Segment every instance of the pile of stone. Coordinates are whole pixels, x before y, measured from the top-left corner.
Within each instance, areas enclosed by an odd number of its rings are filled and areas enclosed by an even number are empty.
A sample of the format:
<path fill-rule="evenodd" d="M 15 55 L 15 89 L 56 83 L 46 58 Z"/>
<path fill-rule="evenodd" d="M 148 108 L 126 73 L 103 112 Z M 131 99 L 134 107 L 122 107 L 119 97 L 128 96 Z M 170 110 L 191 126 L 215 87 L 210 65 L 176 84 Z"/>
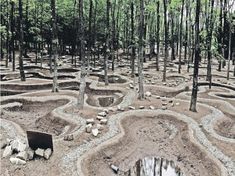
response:
<path fill-rule="evenodd" d="M 43 149 L 32 150 L 31 148 L 27 146 L 26 142 L 23 141 L 18 139 L 14 139 L 16 140 L 6 140 L 6 141 L 2 143 L 1 148 L 4 149 L 2 158 L 3 157 L 4 158 L 10 157 L 10 162 L 13 164 L 22 165 L 26 164 L 27 161 L 32 160 L 33 160 L 34 156 L 37 156 L 42 157 L 46 159 L 49 159 L 52 153 L 52 150 L 49 148 L 45 150 Z"/>
<path fill-rule="evenodd" d="M 100 132 L 104 129 L 104 125 L 106 125 L 108 121 L 107 116 L 109 110 L 104 109 L 106 110 L 104 110 L 97 115 L 96 118 L 98 121 L 97 123 L 94 118 L 87 119 L 86 122 L 86 132 L 89 133 L 93 133 L 91 134 L 95 137 L 97 137 Z"/>

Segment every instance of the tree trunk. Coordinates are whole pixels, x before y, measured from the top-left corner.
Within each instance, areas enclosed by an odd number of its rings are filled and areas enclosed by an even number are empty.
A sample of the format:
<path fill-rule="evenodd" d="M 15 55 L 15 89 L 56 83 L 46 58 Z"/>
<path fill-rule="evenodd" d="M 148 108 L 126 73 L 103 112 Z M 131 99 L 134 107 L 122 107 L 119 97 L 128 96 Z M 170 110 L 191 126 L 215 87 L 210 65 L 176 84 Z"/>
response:
<path fill-rule="evenodd" d="M 131 75 L 134 76 L 135 72 L 134 74 L 135 70 L 135 49 L 134 44 L 135 46 L 134 37 L 134 4 L 132 1 L 131 6 L 131 39 L 132 49 L 131 62 L 132 60 L 131 65 Z"/>
<path fill-rule="evenodd" d="M 88 54 L 87 58 L 88 66 L 88 71 L 89 73 L 90 69 L 91 53 L 92 39 L 92 22 L 93 6 L 93 0 L 90 0 L 89 15 L 89 30 L 88 28 L 89 32 L 88 47 Z"/>
<path fill-rule="evenodd" d="M 175 47 L 174 44 L 175 46 L 175 42 L 174 38 L 175 40 L 174 29 L 174 15 L 172 11 L 171 14 L 171 50 L 172 48 L 171 59 L 172 61 L 175 60 Z"/>
<path fill-rule="evenodd" d="M 143 80 L 143 44 L 144 40 L 143 42 L 144 28 L 144 1 L 142 0 L 140 0 L 140 18 L 139 35 L 139 46 L 138 63 L 138 68 L 139 84 L 139 98 L 141 101 L 144 97 L 144 93 Z"/>
<path fill-rule="evenodd" d="M 24 57 L 27 58 L 28 58 L 27 51 L 28 51 L 29 43 L 28 39 L 29 37 L 29 22 L 28 18 L 29 14 L 28 16 L 29 12 L 29 0 L 26 0 L 26 4 L 25 15 L 26 13 L 24 22 L 25 26 L 25 39 L 24 43 L 25 41 L 24 52 Z"/>
<path fill-rule="evenodd" d="M 159 57 L 160 53 L 159 55 L 160 49 L 160 34 L 159 36 L 160 32 L 160 15 L 159 10 L 160 12 L 159 8 L 160 10 L 160 3 L 161 2 L 157 1 L 157 33 L 156 31 L 157 37 L 157 49 L 156 64 L 156 70 L 159 71 Z"/>
<path fill-rule="evenodd" d="M 85 76 L 86 76 L 85 61 L 86 61 L 84 53 L 85 49 L 84 38 L 84 29 L 85 31 L 83 19 L 84 18 L 83 11 L 83 0 L 79 0 L 79 4 L 78 2 L 79 8 L 78 6 L 79 12 L 79 33 L 80 51 L 81 66 L 80 83 L 79 93 L 78 102 L 78 107 L 79 109 L 83 109 L 84 103 L 84 97 L 86 85 Z"/>
<path fill-rule="evenodd" d="M 18 28 L 20 36 L 19 37 L 19 52 L 20 50 L 19 57 L 19 66 L 21 81 L 26 81 L 24 70 L 23 61 L 23 36 L 22 21 L 23 14 L 22 13 L 22 0 L 19 0 L 19 17 Z"/>
<path fill-rule="evenodd" d="M 114 54 L 115 46 L 115 40 L 116 30 L 115 17 L 116 1 L 117 0 L 115 0 L 112 7 L 112 42 L 111 49 L 112 65 L 112 71 L 114 71 L 115 67 L 114 68 L 115 60 L 115 52 Z"/>
<path fill-rule="evenodd" d="M 53 77 L 53 83 L 52 92 L 57 92 L 59 91 L 58 86 L 57 77 L 58 77 L 57 69 L 58 49 L 58 44 L 57 23 L 55 8 L 55 0 L 51 0 L 51 7 L 52 23 L 52 52 L 54 60 L 54 68 L 53 72 L 54 70 Z"/>
<path fill-rule="evenodd" d="M 163 76 L 163 80 L 161 81 L 166 82 L 166 68 L 168 56 L 168 27 L 167 22 L 168 24 L 167 19 L 167 0 L 163 0 L 164 6 L 164 18 L 165 34 L 165 52 L 164 63 Z"/>
<path fill-rule="evenodd" d="M 180 40 L 179 38 L 180 42 L 180 44 L 179 48 L 180 46 L 179 51 L 180 49 L 179 56 L 179 60 L 178 73 L 181 73 L 181 62 L 182 54 L 181 56 L 182 52 L 182 38 L 183 24 L 183 19 L 184 5 L 184 0 L 182 0 L 181 14 L 180 27 Z"/>
<path fill-rule="evenodd" d="M 195 55 L 194 66 L 193 81 L 193 85 L 191 99 L 190 106 L 189 110 L 195 112 L 196 112 L 197 95 L 198 87 L 198 72 L 199 68 L 200 52 L 200 37 L 199 35 L 200 31 L 199 26 L 200 20 L 199 22 L 200 14 L 200 8 L 201 4 L 200 0 L 197 0 L 196 3 L 196 10 L 195 27 Z"/>
<path fill-rule="evenodd" d="M 105 49 L 104 64 L 104 69 L 105 85 L 107 86 L 109 84 L 108 79 L 108 65 L 109 51 L 110 47 L 109 46 L 109 30 L 110 30 L 109 26 L 109 22 L 110 6 L 110 0 L 107 0 L 107 4 L 106 17 L 106 36 Z"/>
<path fill-rule="evenodd" d="M 211 50 L 212 37 L 213 27 L 213 19 L 214 21 L 213 14 L 214 0 L 211 0 L 211 9 L 210 16 L 208 20 L 207 33 L 207 81 L 209 81 L 209 88 L 211 88 L 212 81 L 211 64 L 211 59 L 212 55 Z"/>
<path fill-rule="evenodd" d="M 15 34 L 14 35 L 15 31 L 15 21 L 14 16 L 15 2 L 13 1 L 11 1 L 11 10 L 10 19 L 11 25 L 10 23 L 11 27 L 10 26 L 11 30 L 11 34 L 12 34 L 10 41 L 10 53 L 11 57 L 10 58 L 12 61 L 12 70 L 15 71 L 15 50 L 14 46 Z"/>
<path fill-rule="evenodd" d="M 232 26 L 231 28 L 232 24 L 232 21 L 229 26 L 229 44 L 228 55 L 228 59 L 227 74 L 227 80 L 229 80 L 230 65 L 230 61 L 232 56 L 231 47 L 231 39 L 232 41 L 231 37 L 232 39 L 231 35 L 232 31 Z"/>
<path fill-rule="evenodd" d="M 218 31 L 219 29 L 218 42 L 218 52 L 220 56 L 218 68 L 219 73 L 220 72 L 222 67 L 222 61 L 221 57 L 223 54 L 222 50 L 223 44 L 222 40 L 223 26 L 222 28 L 223 22 L 223 0 L 220 0 L 220 11 L 219 22 Z"/>

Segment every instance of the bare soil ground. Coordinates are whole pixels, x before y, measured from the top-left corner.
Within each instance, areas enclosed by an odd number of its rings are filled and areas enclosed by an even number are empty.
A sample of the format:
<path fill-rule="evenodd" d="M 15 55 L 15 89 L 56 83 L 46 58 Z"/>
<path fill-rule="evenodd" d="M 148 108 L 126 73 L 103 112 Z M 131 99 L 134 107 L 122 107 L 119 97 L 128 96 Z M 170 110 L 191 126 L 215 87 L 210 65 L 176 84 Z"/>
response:
<path fill-rule="evenodd" d="M 9 93 L 1 94 L 1 107 L 0 142 L 21 137 L 26 140 L 26 130 L 32 130 L 49 133 L 53 135 L 54 150 L 50 159 L 35 158 L 24 165 L 15 165 L 10 163 L 9 158 L 2 158 L 4 149 L 0 149 L 1 161 L 0 176 L 16 175 L 39 176 L 70 175 L 75 176 L 80 175 L 100 176 L 123 175 L 140 159 L 147 156 L 160 157 L 173 161 L 182 171 L 186 176 L 235 176 L 235 108 L 234 90 L 229 88 L 235 87 L 234 77 L 227 81 L 224 72 L 213 71 L 213 81 L 224 86 L 210 89 L 206 86 L 199 86 L 197 112 L 188 111 L 191 96 L 192 74 L 185 71 L 187 67 L 183 66 L 182 74 L 177 74 L 177 65 L 168 68 L 166 83 L 162 83 L 162 72 L 155 71 L 154 62 L 150 61 L 144 64 L 145 85 L 144 85 L 145 93 L 149 91 L 152 95 L 142 100 L 138 100 L 138 77 L 131 77 L 130 68 L 126 67 L 116 68 L 115 72 L 109 71 L 110 86 L 104 86 L 102 73 L 98 71 L 91 72 L 91 76 L 86 79 L 87 83 L 85 98 L 85 105 L 83 110 L 77 110 L 77 100 L 79 92 L 79 77 L 80 71 L 71 67 L 68 62 L 59 67 L 59 73 L 60 93 L 51 93 L 52 79 L 47 78 L 53 76 L 48 69 L 47 62 L 43 62 L 43 69 L 32 67 L 31 61 L 25 61 L 27 72 L 34 72 L 26 82 L 20 82 L 18 70 L 13 73 L 1 66 L 1 78 L 5 75 L 6 80 L 0 82 L 1 89 Z M 101 123 L 97 116 L 99 112 L 108 111 L 107 118 L 107 124 L 103 124 L 96 137 L 86 131 L 86 119 L 94 118 L 92 129 L 99 128 Z M 199 82 L 206 82 L 205 77 L 206 69 L 201 69 Z M 120 170 L 117 175 L 111 170 L 110 164 L 117 166 Z M 73 136 L 73 140 L 65 142 L 64 137 L 69 134 Z M 144 109 L 146 113 L 139 114 L 139 109 Z M 147 113 L 158 113 L 154 116 Z M 124 60 L 122 64 L 126 64 L 129 62 Z M 44 75 L 45 79 L 37 76 Z M 10 92 L 17 92 L 16 96 Z M 162 110 L 165 105 L 166 111 Z M 164 112 L 168 112 L 167 116 Z"/>

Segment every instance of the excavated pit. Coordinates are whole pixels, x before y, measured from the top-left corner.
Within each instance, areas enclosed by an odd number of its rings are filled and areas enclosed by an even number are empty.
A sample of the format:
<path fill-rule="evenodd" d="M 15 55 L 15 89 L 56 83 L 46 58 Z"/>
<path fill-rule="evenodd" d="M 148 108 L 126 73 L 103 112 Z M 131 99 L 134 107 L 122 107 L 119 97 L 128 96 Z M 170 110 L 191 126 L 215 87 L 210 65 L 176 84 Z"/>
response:
<path fill-rule="evenodd" d="M 72 124 L 58 117 L 53 116 L 51 112 L 56 108 L 60 106 L 62 106 L 69 102 L 67 101 L 69 100 L 50 100 L 45 102 L 33 101 L 29 101 L 22 99 L 11 99 L 2 102 L 0 103 L 6 105 L 9 103 L 17 102 L 19 105 L 11 107 L 7 107 L 2 109 L 2 113 L 1 118 L 4 119 L 14 122 L 17 124 L 21 126 L 21 128 L 25 131 L 31 130 L 35 131 L 44 132 L 58 136 L 64 132 L 66 126 L 70 126 L 68 131 L 70 131 L 74 128 L 74 124 Z"/>

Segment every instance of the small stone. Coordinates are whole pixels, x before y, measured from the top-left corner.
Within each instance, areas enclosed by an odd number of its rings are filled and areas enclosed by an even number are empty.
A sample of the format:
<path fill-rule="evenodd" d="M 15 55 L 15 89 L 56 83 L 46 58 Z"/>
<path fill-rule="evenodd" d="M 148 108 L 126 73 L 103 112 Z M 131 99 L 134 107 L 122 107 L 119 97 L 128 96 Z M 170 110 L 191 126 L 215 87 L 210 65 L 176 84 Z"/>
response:
<path fill-rule="evenodd" d="M 41 157 L 45 156 L 44 155 L 44 149 L 38 148 L 35 152 L 35 154 Z"/>
<path fill-rule="evenodd" d="M 120 169 L 116 166 L 112 164 L 111 164 L 110 168 L 111 166 L 111 168 L 114 172 L 115 173 L 117 174 L 119 170 Z"/>
<path fill-rule="evenodd" d="M 131 110 L 135 110 L 135 107 L 131 106 L 127 107 Z"/>
<path fill-rule="evenodd" d="M 162 102 L 162 105 L 165 106 L 169 103 L 166 102 Z"/>
<path fill-rule="evenodd" d="M 166 101 L 168 99 L 165 97 L 161 97 L 162 102 L 163 101 Z"/>
<path fill-rule="evenodd" d="M 152 93 L 151 95 L 151 91 L 150 93 L 149 91 L 145 93 L 146 98 L 147 97 L 151 97 Z"/>
<path fill-rule="evenodd" d="M 106 114 L 106 116 L 109 112 L 109 109 L 105 109 L 103 110 Z"/>
<path fill-rule="evenodd" d="M 156 96 L 156 99 L 160 99 L 161 97 L 160 96 Z"/>
<path fill-rule="evenodd" d="M 164 81 L 163 85 L 167 85 L 166 81 L 165 83 Z"/>
<path fill-rule="evenodd" d="M 44 152 L 44 158 L 48 160 L 50 157 L 52 153 L 52 152 L 51 148 L 47 148 Z"/>
<path fill-rule="evenodd" d="M 120 111 L 124 111 L 125 109 L 123 107 L 119 106 L 117 106 L 117 110 Z"/>
<path fill-rule="evenodd" d="M 94 124 L 95 122 L 93 118 L 89 118 L 91 119 L 87 119 L 86 122 L 88 124 Z"/>
<path fill-rule="evenodd" d="M 104 117 L 98 115 L 96 118 L 99 120 L 102 120 Z"/>
<path fill-rule="evenodd" d="M 145 107 L 144 106 L 140 106 L 139 109 L 144 109 Z"/>
<path fill-rule="evenodd" d="M 17 158 L 21 159 L 25 161 L 28 159 L 28 155 L 26 151 L 22 151 L 24 152 L 20 152 L 16 155 L 16 159 Z"/>
<path fill-rule="evenodd" d="M 22 143 L 21 141 L 16 139 L 17 140 L 13 140 L 11 143 L 12 150 L 18 152 L 25 151 L 26 147 L 27 147 L 26 144 Z"/>
<path fill-rule="evenodd" d="M 131 83 L 130 82 L 129 87 L 132 89 L 134 89 L 134 85 Z"/>
<path fill-rule="evenodd" d="M 108 120 L 104 118 L 105 119 L 100 120 L 100 123 L 103 124 L 107 124 L 107 122 Z"/>
<path fill-rule="evenodd" d="M 105 117 L 107 115 L 106 112 L 102 112 L 98 113 L 98 116 Z"/>
<path fill-rule="evenodd" d="M 65 142 L 66 141 L 70 141 L 74 140 L 73 134 L 69 134 L 65 136 L 64 137 Z"/>
<path fill-rule="evenodd" d="M 97 124 L 97 129 L 99 130 L 103 130 L 104 128 L 104 126 L 100 124 Z"/>
<path fill-rule="evenodd" d="M 86 131 L 87 133 L 91 133 L 92 128 L 92 124 L 88 124 L 87 126 L 86 124 Z"/>
<path fill-rule="evenodd" d="M 176 102 L 175 105 L 178 106 L 181 104 L 178 102 Z"/>
<path fill-rule="evenodd" d="M 93 136 L 97 137 L 97 136 L 99 132 L 100 131 L 96 128 L 97 129 L 92 129 L 92 132 Z"/>
<path fill-rule="evenodd" d="M 34 157 L 34 149 L 33 151 L 30 147 L 27 151 L 29 161 L 30 159 L 31 161 Z"/>
<path fill-rule="evenodd" d="M 166 106 L 162 106 L 162 110 L 166 110 L 168 108 Z"/>
<path fill-rule="evenodd" d="M 26 161 L 25 161 L 21 159 L 12 157 L 11 159 L 10 157 L 10 162 L 13 164 L 20 165 L 22 165 L 26 164 Z"/>
<path fill-rule="evenodd" d="M 154 106 L 150 106 L 149 109 L 154 110 L 156 108 Z"/>
<path fill-rule="evenodd" d="M 174 107 L 174 103 L 171 103 L 171 107 Z"/>
<path fill-rule="evenodd" d="M 3 153 L 3 158 L 5 158 L 11 155 L 12 155 L 13 151 L 11 146 L 6 146 L 6 147 Z"/>

